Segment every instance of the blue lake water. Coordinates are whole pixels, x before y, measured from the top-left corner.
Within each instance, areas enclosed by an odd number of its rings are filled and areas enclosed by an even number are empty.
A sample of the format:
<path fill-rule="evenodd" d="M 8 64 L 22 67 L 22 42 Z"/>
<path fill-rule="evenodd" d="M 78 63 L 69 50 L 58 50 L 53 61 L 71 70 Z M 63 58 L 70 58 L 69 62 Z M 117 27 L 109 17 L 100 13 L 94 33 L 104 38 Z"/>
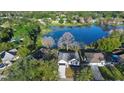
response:
<path fill-rule="evenodd" d="M 49 33 L 44 36 L 51 36 L 55 41 L 57 45 L 57 43 L 60 37 L 62 37 L 65 32 L 69 32 L 74 36 L 75 40 L 76 41 L 80 43 L 83 43 L 87 45 L 92 43 L 98 40 L 99 39 L 103 38 L 108 36 L 108 32 L 103 30 L 101 27 L 97 26 L 91 26 L 81 27 L 77 26 L 69 27 L 54 27 L 56 26 L 52 27 L 51 26 L 52 32 Z"/>

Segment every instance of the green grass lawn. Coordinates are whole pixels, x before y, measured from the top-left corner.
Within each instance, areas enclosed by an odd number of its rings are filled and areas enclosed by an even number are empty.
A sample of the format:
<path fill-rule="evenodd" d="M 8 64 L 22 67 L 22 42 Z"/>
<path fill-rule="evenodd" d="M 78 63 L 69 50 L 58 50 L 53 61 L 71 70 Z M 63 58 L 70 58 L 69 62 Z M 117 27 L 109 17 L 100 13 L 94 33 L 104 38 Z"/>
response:
<path fill-rule="evenodd" d="M 114 66 L 105 66 L 103 67 L 99 67 L 101 73 L 105 80 L 124 80 L 124 77 L 123 74 L 118 70 L 119 69 Z"/>

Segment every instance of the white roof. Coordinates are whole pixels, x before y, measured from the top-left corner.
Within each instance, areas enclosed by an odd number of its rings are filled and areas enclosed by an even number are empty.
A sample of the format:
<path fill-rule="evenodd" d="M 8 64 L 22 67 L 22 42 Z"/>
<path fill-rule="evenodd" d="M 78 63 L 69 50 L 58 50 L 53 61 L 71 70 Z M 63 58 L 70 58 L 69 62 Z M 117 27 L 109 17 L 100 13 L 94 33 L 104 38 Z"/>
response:
<path fill-rule="evenodd" d="M 10 52 L 17 52 L 17 49 L 12 49 L 10 50 L 8 51 Z"/>

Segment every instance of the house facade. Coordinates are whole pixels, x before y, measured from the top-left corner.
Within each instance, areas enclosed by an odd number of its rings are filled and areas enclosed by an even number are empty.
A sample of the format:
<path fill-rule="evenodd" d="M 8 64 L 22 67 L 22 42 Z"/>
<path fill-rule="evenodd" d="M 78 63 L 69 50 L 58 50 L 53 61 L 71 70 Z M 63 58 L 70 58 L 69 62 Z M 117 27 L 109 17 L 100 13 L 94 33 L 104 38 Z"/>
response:
<path fill-rule="evenodd" d="M 105 55 L 101 52 L 93 51 L 87 51 L 86 49 L 85 54 L 85 58 L 86 58 L 85 62 L 89 63 L 89 65 L 95 65 L 100 66 L 104 66 L 106 61 Z"/>
<path fill-rule="evenodd" d="M 66 78 L 66 69 L 70 66 L 79 66 L 80 65 L 79 56 L 78 52 L 70 51 L 59 51 L 58 58 L 58 64 L 59 68 L 58 69 L 59 73 L 59 77 L 62 78 Z"/>

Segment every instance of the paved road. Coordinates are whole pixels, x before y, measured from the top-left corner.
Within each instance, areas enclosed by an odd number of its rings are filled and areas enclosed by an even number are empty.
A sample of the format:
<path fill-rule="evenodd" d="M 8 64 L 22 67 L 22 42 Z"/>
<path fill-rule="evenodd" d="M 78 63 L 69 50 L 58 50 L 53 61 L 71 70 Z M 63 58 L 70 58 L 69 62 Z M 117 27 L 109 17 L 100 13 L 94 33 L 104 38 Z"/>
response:
<path fill-rule="evenodd" d="M 94 65 L 91 65 L 91 69 L 93 73 L 94 79 L 100 81 L 104 80 L 104 79 L 101 74 L 99 70 L 98 66 Z"/>

